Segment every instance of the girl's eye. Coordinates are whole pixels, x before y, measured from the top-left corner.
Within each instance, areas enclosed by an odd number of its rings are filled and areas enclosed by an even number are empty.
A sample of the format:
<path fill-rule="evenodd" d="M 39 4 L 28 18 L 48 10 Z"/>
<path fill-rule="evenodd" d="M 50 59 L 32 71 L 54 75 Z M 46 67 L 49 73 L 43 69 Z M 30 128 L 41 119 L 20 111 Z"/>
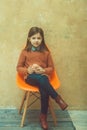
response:
<path fill-rule="evenodd" d="M 41 39 L 39 36 L 37 39 Z"/>
<path fill-rule="evenodd" d="M 34 39 L 35 39 L 35 37 L 31 38 Z"/>

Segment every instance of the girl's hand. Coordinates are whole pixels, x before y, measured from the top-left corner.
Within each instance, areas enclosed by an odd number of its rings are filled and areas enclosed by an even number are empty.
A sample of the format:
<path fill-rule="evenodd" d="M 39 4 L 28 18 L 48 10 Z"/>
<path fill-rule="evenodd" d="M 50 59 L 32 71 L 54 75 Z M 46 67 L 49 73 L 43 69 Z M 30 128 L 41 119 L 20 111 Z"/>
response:
<path fill-rule="evenodd" d="M 39 67 L 35 69 L 35 73 L 40 74 L 42 74 L 46 71 L 41 67 L 39 65 Z"/>
<path fill-rule="evenodd" d="M 31 74 L 35 71 L 34 70 L 31 65 L 30 67 L 29 65 L 28 69 L 28 73 Z"/>

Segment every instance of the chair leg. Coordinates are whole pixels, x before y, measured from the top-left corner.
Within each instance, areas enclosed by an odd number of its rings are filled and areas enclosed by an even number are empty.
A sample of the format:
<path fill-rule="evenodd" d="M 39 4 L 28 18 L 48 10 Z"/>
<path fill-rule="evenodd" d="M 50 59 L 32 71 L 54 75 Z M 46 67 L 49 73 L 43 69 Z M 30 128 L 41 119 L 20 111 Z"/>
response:
<path fill-rule="evenodd" d="M 26 101 L 26 96 L 27 92 L 25 92 L 20 106 L 19 111 L 19 113 L 20 115 L 24 104 L 25 99 Z"/>
<path fill-rule="evenodd" d="M 54 124 L 56 127 L 57 123 L 56 116 L 52 105 L 51 98 L 49 96 L 49 107 L 52 117 L 54 121 Z"/>
<path fill-rule="evenodd" d="M 27 109 L 28 103 L 30 92 L 28 90 L 25 103 L 24 108 L 24 110 L 21 122 L 21 127 L 23 127 L 25 119 Z"/>

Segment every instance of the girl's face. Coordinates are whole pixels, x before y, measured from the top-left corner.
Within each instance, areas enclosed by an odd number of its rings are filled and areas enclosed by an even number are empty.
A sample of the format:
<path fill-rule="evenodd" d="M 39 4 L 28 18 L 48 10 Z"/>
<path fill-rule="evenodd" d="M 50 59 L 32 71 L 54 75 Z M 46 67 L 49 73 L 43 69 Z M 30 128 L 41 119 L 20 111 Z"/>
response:
<path fill-rule="evenodd" d="M 38 33 L 36 34 L 31 36 L 29 40 L 30 40 L 31 44 L 35 47 L 38 47 L 42 42 L 42 35 L 41 37 L 40 33 Z"/>

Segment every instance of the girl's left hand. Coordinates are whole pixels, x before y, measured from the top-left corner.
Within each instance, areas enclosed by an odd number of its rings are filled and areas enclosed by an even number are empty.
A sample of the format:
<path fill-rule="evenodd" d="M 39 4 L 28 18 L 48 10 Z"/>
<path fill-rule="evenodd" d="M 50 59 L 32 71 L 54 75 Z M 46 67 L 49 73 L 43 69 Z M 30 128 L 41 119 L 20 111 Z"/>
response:
<path fill-rule="evenodd" d="M 41 67 L 39 67 L 35 69 L 35 73 L 40 74 L 42 74 L 46 71 Z"/>

